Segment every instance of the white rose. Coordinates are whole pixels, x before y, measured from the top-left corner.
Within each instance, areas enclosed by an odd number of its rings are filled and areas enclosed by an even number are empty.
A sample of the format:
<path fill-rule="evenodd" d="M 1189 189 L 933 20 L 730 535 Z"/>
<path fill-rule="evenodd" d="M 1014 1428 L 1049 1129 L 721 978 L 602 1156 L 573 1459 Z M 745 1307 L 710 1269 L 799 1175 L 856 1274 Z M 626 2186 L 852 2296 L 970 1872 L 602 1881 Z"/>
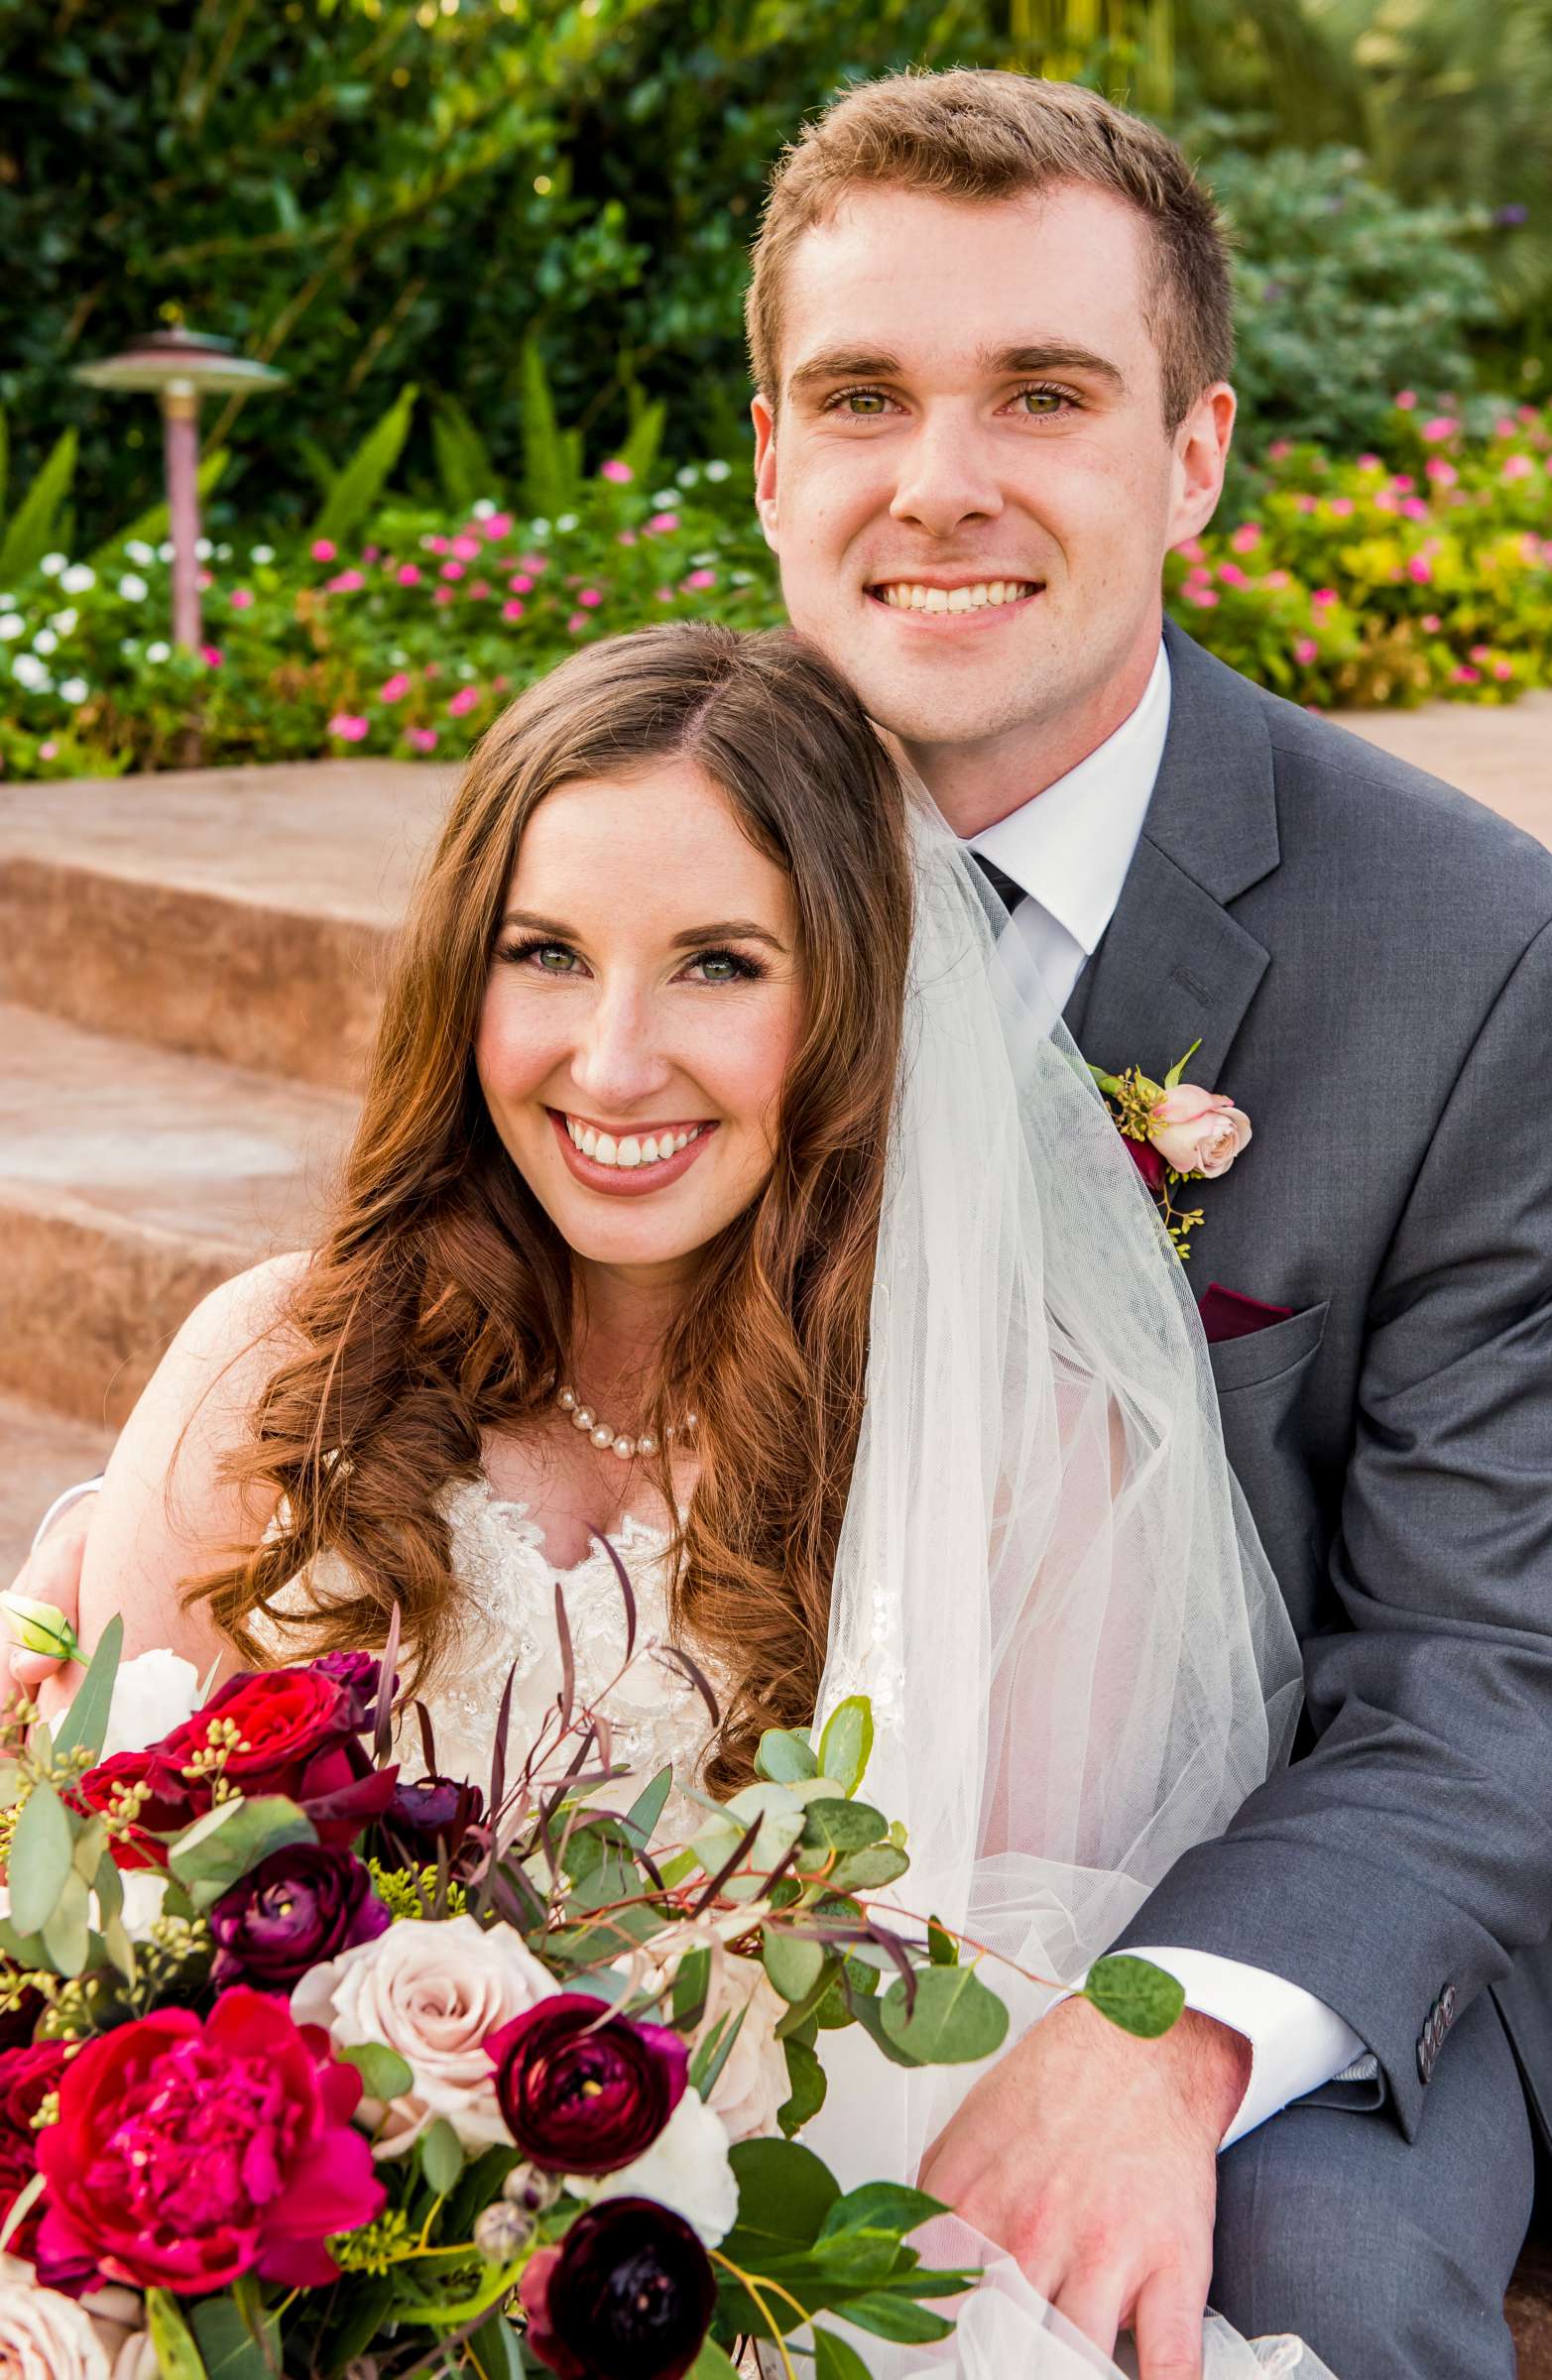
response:
<path fill-rule="evenodd" d="M 777 2133 L 776 2112 L 791 2094 L 783 2046 L 775 2037 L 775 2027 L 788 2011 L 758 1961 L 730 1955 L 714 1964 L 701 2033 L 708 2031 L 726 2011 L 746 2010 L 738 2036 L 708 2098 L 733 2141 Z"/>
<path fill-rule="evenodd" d="M 76 2302 L 32 2283 L 8 2282 L 0 2286 L 0 2380 L 111 2380 L 109 2358 L 85 2311 Z"/>
<path fill-rule="evenodd" d="M 716 2247 L 732 2228 L 738 2213 L 739 2192 L 729 2159 L 729 2137 L 723 2122 L 692 2088 L 687 2088 L 664 2128 L 649 2149 L 630 2165 L 602 2177 L 567 2177 L 566 2188 L 587 2204 L 618 2197 L 645 2197 L 677 2212 L 689 2222 L 707 2248 Z"/>
<path fill-rule="evenodd" d="M 415 2075 L 411 2090 L 390 2103 L 373 2152 L 380 2157 L 403 2155 L 436 2116 L 448 2119 L 465 2149 L 477 2152 L 508 2138 L 496 2093 L 496 2068 L 483 2047 L 487 2036 L 558 1989 L 550 1975 L 510 1928 L 482 1929 L 472 1916 L 460 1915 L 445 1921 L 401 1920 L 381 1936 L 313 1968 L 294 1989 L 290 2010 L 298 2024 L 321 2024 L 340 2048 L 378 2042 L 398 2052 Z"/>
<path fill-rule="evenodd" d="M 154 1924 L 161 1917 L 170 1879 L 160 1868 L 121 1871 L 120 1880 L 123 1892 L 122 1922 L 130 1939 L 138 1943 L 149 1942 Z"/>
<path fill-rule="evenodd" d="M 101 1759 L 125 1750 L 143 1750 L 188 1720 L 199 1700 L 199 1676 L 193 1664 L 168 1650 L 159 1648 L 142 1654 L 121 1665 L 115 1678 Z"/>

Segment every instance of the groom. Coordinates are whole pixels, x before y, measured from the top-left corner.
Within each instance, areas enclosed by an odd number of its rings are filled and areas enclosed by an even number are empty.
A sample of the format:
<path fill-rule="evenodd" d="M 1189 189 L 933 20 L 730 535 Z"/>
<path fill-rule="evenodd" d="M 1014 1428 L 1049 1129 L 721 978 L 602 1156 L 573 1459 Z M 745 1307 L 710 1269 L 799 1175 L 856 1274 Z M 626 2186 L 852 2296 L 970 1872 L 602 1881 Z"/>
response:
<path fill-rule="evenodd" d="M 1228 1179 L 1203 1188 L 1194 1259 L 1228 1446 L 1306 1650 L 1304 1756 L 1251 1796 L 1227 1836 L 1188 1854 L 1143 1906 L 1128 1938 L 1180 1975 L 1191 2011 L 1161 2043 L 1137 2044 L 1070 2000 L 1003 2058 L 934 2147 L 923 2179 L 1017 2254 L 1037 2285 L 1103 2348 L 1134 2327 L 1144 2380 L 1196 2380 L 1207 2298 L 1244 2332 L 1298 2331 L 1344 2380 L 1507 2380 L 1514 2367 L 1501 2300 L 1529 2214 L 1531 2147 L 1525 2100 L 1552 2114 L 1552 2003 L 1531 1954 L 1552 1925 L 1552 859 L 1479 808 L 1249 684 L 1160 621 L 1162 557 L 1212 517 L 1234 418 L 1226 246 L 1212 209 L 1167 140 L 1080 88 L 964 71 L 864 85 L 807 132 L 778 170 L 750 294 L 760 511 L 793 621 L 841 665 L 1006 893 L 1013 956 L 1060 1005 L 1091 1061 L 1158 1076 L 1195 1042 L 1189 1075 L 1250 1112 L 1255 1139 Z"/>
<path fill-rule="evenodd" d="M 1103 2348 L 1133 2325 L 1144 2380 L 1195 2380 L 1207 2297 L 1246 2334 L 1296 2330 L 1347 2380 L 1506 2380 L 1515 2367 L 1501 2302 L 1531 2208 L 1527 2089 L 1542 2125 L 1552 2110 L 1552 1999 L 1533 1954 L 1552 1924 L 1552 858 L 1479 807 L 1238 677 L 1161 620 L 1161 562 L 1215 511 L 1233 422 L 1228 254 L 1213 208 L 1168 140 L 1085 90 L 999 73 L 958 72 L 863 85 L 806 132 L 777 170 L 749 294 L 759 508 L 792 621 L 840 664 L 1011 902 L 1010 947 L 1058 1005 L 1091 1062 L 1158 1077 L 1195 1043 L 1189 1077 L 1250 1112 L 1255 1139 L 1227 1180 L 1203 1186 L 1191 1271 L 1207 1327 L 1227 1445 L 1305 1649 L 1303 1756 L 1252 1795 L 1226 1836 L 1186 1855 L 1144 1905 L 1126 1939 L 1179 1974 L 1192 2012 L 1157 2045 L 1118 2035 L 1081 2000 L 1058 2006 L 977 2088 L 928 2158 L 924 2183 L 1016 2252 L 1035 2283 Z"/>

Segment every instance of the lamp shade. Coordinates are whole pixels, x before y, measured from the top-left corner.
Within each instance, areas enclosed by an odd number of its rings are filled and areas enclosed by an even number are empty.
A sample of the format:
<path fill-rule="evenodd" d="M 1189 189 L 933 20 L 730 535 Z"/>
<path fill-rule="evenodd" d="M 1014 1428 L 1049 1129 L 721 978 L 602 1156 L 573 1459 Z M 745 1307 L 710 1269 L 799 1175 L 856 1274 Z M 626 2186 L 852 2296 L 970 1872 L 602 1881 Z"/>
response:
<path fill-rule="evenodd" d="M 235 354 L 231 341 L 179 328 L 145 334 L 119 354 L 76 368 L 72 377 L 94 388 L 155 393 L 175 391 L 189 394 L 254 390 L 282 385 L 288 376 L 279 370 Z"/>

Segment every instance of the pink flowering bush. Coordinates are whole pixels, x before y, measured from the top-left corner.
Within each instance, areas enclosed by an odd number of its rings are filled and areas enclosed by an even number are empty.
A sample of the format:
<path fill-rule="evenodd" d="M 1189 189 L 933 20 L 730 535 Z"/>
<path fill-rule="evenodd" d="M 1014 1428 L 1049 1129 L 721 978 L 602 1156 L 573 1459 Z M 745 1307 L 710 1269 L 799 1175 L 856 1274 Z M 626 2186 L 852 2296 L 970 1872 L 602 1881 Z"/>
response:
<path fill-rule="evenodd" d="M 743 487 L 688 470 L 670 492 L 604 470 L 584 488 L 575 512 L 538 522 L 483 505 L 465 520 L 390 502 L 347 553 L 332 539 L 214 548 L 203 598 L 202 654 L 170 647 L 168 549 L 130 542 L 92 557 L 92 584 L 61 605 L 57 566 L 0 598 L 0 774 L 13 778 L 99 774 L 181 764 L 192 727 L 205 765 L 351 755 L 457 762 L 512 695 L 582 643 L 657 618 L 698 615 L 758 629 L 782 618 L 776 576 Z M 1275 691 L 1318 708 L 1410 705 L 1432 697 L 1497 703 L 1552 680 L 1552 408 L 1506 410 L 1482 421 L 1404 388 L 1365 449 L 1346 456 L 1279 438 L 1239 475 L 1240 509 L 1168 558 L 1164 588 L 1171 615 L 1213 652 Z"/>

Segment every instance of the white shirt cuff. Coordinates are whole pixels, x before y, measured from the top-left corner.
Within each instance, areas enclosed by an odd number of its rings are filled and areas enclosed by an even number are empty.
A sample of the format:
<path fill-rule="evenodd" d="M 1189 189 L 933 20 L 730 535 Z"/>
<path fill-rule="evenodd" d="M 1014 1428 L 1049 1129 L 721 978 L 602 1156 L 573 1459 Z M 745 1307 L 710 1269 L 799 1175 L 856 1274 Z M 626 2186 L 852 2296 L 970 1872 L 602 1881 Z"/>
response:
<path fill-rule="evenodd" d="M 1252 2073 L 1245 2096 L 1219 2147 L 1229 2148 L 1271 2115 L 1353 2068 L 1377 2071 L 1363 2041 L 1343 2019 L 1308 1991 L 1269 1971 L 1219 1956 L 1194 1950 L 1150 1947 L 1131 1951 L 1171 1973 L 1185 1990 L 1187 2006 L 1239 2032 L 1252 2046 Z"/>
<path fill-rule="evenodd" d="M 45 1513 L 35 1532 L 29 1553 L 35 1553 L 57 1519 L 74 1503 L 100 1490 L 104 1484 L 104 1476 L 100 1475 L 94 1479 L 68 1487 L 58 1495 Z"/>

